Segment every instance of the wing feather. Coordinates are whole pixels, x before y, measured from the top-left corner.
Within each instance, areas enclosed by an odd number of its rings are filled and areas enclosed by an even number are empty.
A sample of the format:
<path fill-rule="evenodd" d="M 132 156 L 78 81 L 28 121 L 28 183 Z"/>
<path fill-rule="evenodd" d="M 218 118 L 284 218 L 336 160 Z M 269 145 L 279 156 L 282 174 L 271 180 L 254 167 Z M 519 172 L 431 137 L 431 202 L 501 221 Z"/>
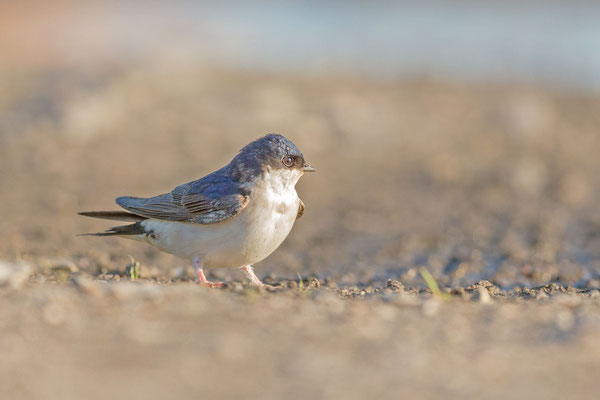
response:
<path fill-rule="evenodd" d="M 297 220 L 302 217 L 305 211 L 305 205 L 301 199 L 299 199 L 299 205 L 297 214 L 296 219 Z"/>
<path fill-rule="evenodd" d="M 228 176 L 226 167 L 199 180 L 178 186 L 169 193 L 149 198 L 121 197 L 116 199 L 117 204 L 129 211 L 148 218 L 206 224 L 216 223 L 232 217 L 240 213 L 249 202 L 248 192 Z"/>

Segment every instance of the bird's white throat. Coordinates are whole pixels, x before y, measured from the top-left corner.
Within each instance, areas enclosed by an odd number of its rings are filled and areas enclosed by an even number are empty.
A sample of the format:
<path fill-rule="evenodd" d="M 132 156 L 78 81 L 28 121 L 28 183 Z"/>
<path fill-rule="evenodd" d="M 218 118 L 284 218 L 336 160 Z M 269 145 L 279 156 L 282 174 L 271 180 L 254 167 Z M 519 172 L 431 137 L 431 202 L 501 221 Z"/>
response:
<path fill-rule="evenodd" d="M 296 212 L 299 201 L 295 186 L 303 172 L 295 169 L 280 169 L 266 171 L 261 180 L 254 186 L 252 197 L 257 206 L 261 209 L 260 214 L 268 214 L 274 211 L 280 213 L 287 213 Z"/>
<path fill-rule="evenodd" d="M 258 186 L 262 189 L 267 189 L 273 191 L 274 193 L 281 194 L 288 192 L 291 190 L 295 191 L 295 186 L 300 178 L 303 174 L 303 172 L 297 169 L 268 169 L 265 173 Z"/>

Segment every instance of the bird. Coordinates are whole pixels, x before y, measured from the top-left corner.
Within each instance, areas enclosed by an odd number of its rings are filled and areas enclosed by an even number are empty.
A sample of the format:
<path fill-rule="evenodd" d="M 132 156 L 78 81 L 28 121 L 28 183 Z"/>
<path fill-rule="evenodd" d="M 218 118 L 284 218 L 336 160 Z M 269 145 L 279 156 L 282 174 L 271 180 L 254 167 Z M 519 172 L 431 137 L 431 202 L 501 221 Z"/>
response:
<path fill-rule="evenodd" d="M 296 192 L 295 185 L 304 173 L 317 171 L 305 159 L 298 147 L 281 134 L 270 133 L 249 143 L 225 166 L 197 180 L 177 186 L 171 192 L 147 198 L 126 196 L 116 198 L 116 203 L 127 211 L 90 211 L 77 213 L 87 217 L 133 222 L 126 225 L 116 226 L 103 232 L 83 234 L 95 236 L 115 236 L 145 242 L 167 253 L 190 260 L 194 267 L 198 283 L 210 287 L 222 287 L 224 282 L 209 282 L 204 273 L 205 269 L 232 267 L 243 270 L 253 286 L 265 286 L 254 272 L 253 265 L 263 260 L 275 251 L 287 237 L 296 221 L 304 214 L 305 205 Z"/>

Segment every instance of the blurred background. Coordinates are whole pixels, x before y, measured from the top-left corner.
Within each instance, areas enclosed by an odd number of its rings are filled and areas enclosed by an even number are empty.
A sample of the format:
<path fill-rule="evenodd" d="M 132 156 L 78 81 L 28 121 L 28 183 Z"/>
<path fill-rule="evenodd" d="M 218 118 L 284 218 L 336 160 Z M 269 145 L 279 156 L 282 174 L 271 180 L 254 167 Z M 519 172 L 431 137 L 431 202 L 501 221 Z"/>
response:
<path fill-rule="evenodd" d="M 259 276 L 294 277 L 298 273 L 337 280 L 341 284 L 383 284 L 391 277 L 412 286 L 422 285 L 416 269 L 425 265 L 444 286 L 465 285 L 484 278 L 506 287 L 557 282 L 597 288 L 600 275 L 600 73 L 600 3 L 589 1 L 455 1 L 399 2 L 317 1 L 143 2 L 22 1 L 0 4 L 0 204 L 0 258 L 30 260 L 43 267 L 65 259 L 92 274 L 123 269 L 132 254 L 151 276 L 192 276 L 189 263 L 127 240 L 78 237 L 74 234 L 107 229 L 111 222 L 88 220 L 74 214 L 80 210 L 117 209 L 112 199 L 121 195 L 147 196 L 167 192 L 177 185 L 200 177 L 224 165 L 245 143 L 271 131 L 284 134 L 297 144 L 319 173 L 304 177 L 297 188 L 308 209 L 280 250 L 256 267 Z M 234 271 L 215 271 L 220 279 L 241 279 Z"/>
<path fill-rule="evenodd" d="M 0 382 L 1 399 L 209 398 L 314 399 L 399 398 L 590 398 L 598 391 L 600 341 L 600 1 L 366 1 L 0 1 Z M 193 283 L 191 261 L 178 259 L 140 243 L 116 238 L 79 237 L 78 233 L 103 231 L 116 223 L 79 217 L 78 210 L 118 210 L 113 198 L 123 195 L 152 196 L 225 166 L 244 144 L 270 132 L 282 133 L 295 142 L 318 172 L 302 178 L 297 188 L 307 210 L 280 249 L 255 267 L 259 277 L 279 284 L 275 293 L 259 293 L 241 286 L 242 274 L 231 270 L 214 271 L 212 278 L 237 282 L 222 290 L 205 290 Z M 451 302 L 429 294 L 418 271 L 426 266 L 444 291 L 453 293 Z M 131 256 L 140 262 L 142 279 L 132 281 L 124 273 Z M 298 274 L 307 279 L 299 289 Z"/>

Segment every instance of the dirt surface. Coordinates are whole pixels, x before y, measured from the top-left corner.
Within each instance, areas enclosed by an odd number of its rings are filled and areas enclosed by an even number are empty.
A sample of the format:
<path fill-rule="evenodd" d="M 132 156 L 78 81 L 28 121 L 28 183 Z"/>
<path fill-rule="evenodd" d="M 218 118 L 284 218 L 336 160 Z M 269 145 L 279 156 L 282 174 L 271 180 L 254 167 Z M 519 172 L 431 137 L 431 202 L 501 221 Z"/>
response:
<path fill-rule="evenodd" d="M 363 398 L 370 395 L 379 398 L 529 398 L 536 395 L 548 398 L 587 398 L 598 389 L 597 375 L 600 353 L 600 291 L 567 289 L 553 285 L 531 290 L 504 291 L 484 281 L 467 289 L 455 289 L 446 301 L 425 291 L 405 290 L 392 283 L 389 288 L 337 288 L 306 281 L 300 290 L 295 281 L 277 282 L 278 286 L 262 291 L 236 284 L 221 290 L 207 289 L 190 282 L 124 281 L 110 277 L 93 278 L 76 274 L 64 283 L 56 283 L 38 275 L 22 289 L 2 289 L 0 368 L 3 398 L 233 398 Z"/>
<path fill-rule="evenodd" d="M 148 66 L 107 66 L 78 70 L 50 67 L 40 70 L 3 68 L 0 98 L 0 333 L 0 398 L 55 398 L 349 398 L 588 398 L 599 391 L 600 351 L 600 123 L 600 97 L 513 85 L 471 86 L 417 80 L 392 82 L 330 76 L 301 78 L 157 64 Z M 281 248 L 255 268 L 258 275 L 271 285 L 266 291 L 248 288 L 237 270 L 211 271 L 212 278 L 229 282 L 222 291 L 195 286 L 190 264 L 128 239 L 76 237 L 113 226 L 108 222 L 77 217 L 77 210 L 118 209 L 112 200 L 119 195 L 155 195 L 201 176 L 227 163 L 239 148 L 260 135 L 273 131 L 285 134 L 298 145 L 318 173 L 303 177 L 297 188 L 307 210 Z M 441 286 L 441 294 L 433 295 L 420 274 L 424 266 Z M 140 279 L 132 280 L 124 273 L 132 255 L 140 265 Z"/>

